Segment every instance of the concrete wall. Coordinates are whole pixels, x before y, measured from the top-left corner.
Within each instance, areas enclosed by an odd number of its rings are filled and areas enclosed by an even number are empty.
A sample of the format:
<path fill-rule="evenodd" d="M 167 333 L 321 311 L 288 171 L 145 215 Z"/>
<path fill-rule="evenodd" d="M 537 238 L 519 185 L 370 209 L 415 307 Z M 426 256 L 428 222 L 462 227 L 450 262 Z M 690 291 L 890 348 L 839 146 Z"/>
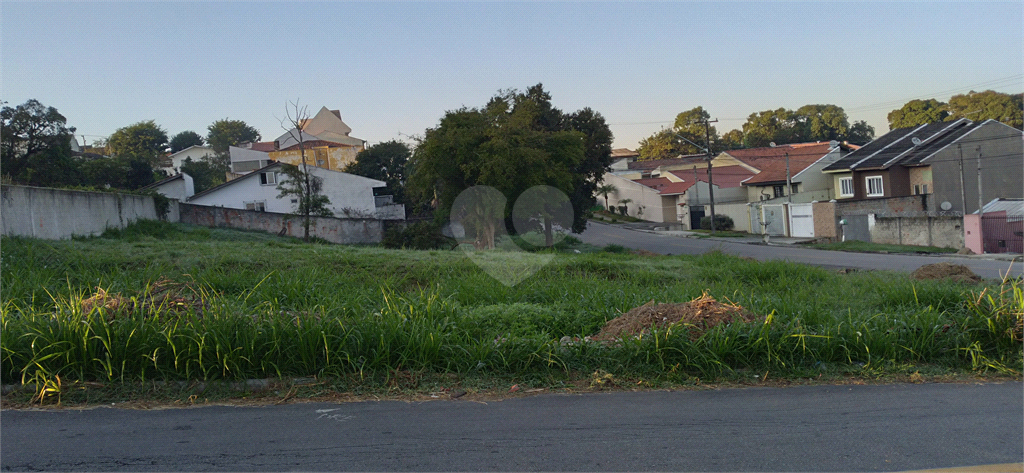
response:
<path fill-rule="evenodd" d="M 877 217 L 873 219 L 873 226 L 869 222 L 870 241 L 874 243 L 941 247 L 958 249 L 964 247 L 963 222 L 962 217 L 946 216 L 934 217 L 930 216 L 902 217 Z"/>
<path fill-rule="evenodd" d="M 631 199 L 630 203 L 626 204 L 628 208 L 628 215 L 652 222 L 678 222 L 675 196 L 662 196 L 655 190 L 630 180 L 609 173 L 604 175 L 604 183 L 615 185 L 616 191 L 608 194 L 608 204 L 616 208 L 616 213 L 619 213 L 618 207 L 622 199 Z M 637 212 L 640 206 L 644 207 L 643 214 L 639 216 Z M 603 196 L 598 196 L 598 202 L 603 205 L 604 201 Z"/>
<path fill-rule="evenodd" d="M 10 236 L 25 236 L 46 239 L 67 239 L 73 236 L 88 236 L 99 235 L 108 228 L 122 228 L 139 219 L 158 219 L 152 197 L 136 195 L 5 185 L 0 187 L 1 200 L 0 207 L 3 235 Z"/>
<path fill-rule="evenodd" d="M 734 223 L 734 230 L 742 232 L 753 233 L 750 229 L 750 216 L 749 214 L 751 206 L 746 203 L 735 203 L 717 204 L 716 202 L 715 209 L 716 215 L 725 215 L 731 218 Z"/>
<path fill-rule="evenodd" d="M 976 254 L 982 254 L 984 251 L 981 219 L 981 215 L 977 214 L 968 214 L 964 215 L 965 239 L 964 246 Z"/>
<path fill-rule="evenodd" d="M 257 230 L 300 238 L 303 237 L 303 218 L 288 214 L 263 212 L 188 204 L 180 204 L 181 222 L 211 227 L 224 227 L 251 230 Z M 380 243 L 383 235 L 384 221 L 370 218 L 351 218 L 353 219 L 315 217 L 311 219 L 310 236 L 341 244 L 368 243 Z"/>

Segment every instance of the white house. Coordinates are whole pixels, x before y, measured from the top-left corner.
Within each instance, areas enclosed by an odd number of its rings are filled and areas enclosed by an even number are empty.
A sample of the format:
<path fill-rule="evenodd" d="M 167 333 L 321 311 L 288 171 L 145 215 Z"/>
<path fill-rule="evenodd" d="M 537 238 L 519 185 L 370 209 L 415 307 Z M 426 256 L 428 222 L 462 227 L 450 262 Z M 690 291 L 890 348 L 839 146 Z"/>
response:
<path fill-rule="evenodd" d="M 142 188 L 142 190 L 154 189 L 159 193 L 169 198 L 178 200 L 183 202 L 195 194 L 193 181 L 192 177 L 184 173 L 177 174 Z"/>
<path fill-rule="evenodd" d="M 268 152 L 249 148 L 230 146 L 229 152 L 231 167 L 232 179 L 249 173 L 257 169 L 267 166 L 271 161 Z"/>
<path fill-rule="evenodd" d="M 280 181 L 288 178 L 282 171 L 283 164 L 275 162 L 195 195 L 187 201 L 191 204 L 281 213 L 292 213 L 296 210 L 298 201 L 295 197 L 279 198 L 280 192 L 277 187 Z M 387 186 L 385 182 L 351 174 L 310 166 L 309 172 L 323 180 L 322 192 L 330 201 L 329 207 L 335 217 L 390 218 L 404 219 L 404 205 L 389 204 L 386 199 L 374 198 L 373 189 Z"/>
<path fill-rule="evenodd" d="M 216 154 L 211 147 L 194 145 L 188 148 L 184 149 L 172 154 L 168 157 L 169 165 L 161 168 L 171 174 L 178 173 L 182 164 L 186 158 L 191 158 L 194 163 L 205 157 L 212 157 Z"/>

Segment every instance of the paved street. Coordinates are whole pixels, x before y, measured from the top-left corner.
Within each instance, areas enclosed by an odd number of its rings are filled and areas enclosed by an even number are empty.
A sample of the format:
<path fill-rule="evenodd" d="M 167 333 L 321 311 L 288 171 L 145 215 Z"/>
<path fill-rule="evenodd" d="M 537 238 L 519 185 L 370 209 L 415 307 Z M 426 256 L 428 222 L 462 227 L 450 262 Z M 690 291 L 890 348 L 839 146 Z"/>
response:
<path fill-rule="evenodd" d="M 471 401 L 320 403 L 262 407 L 212 407 L 142 411 L 107 408 L 84 410 L 3 411 L 1 468 L 5 471 L 47 470 L 74 471 L 271 471 L 292 470 L 435 471 L 439 470 L 666 471 L 890 471 L 1022 462 L 1024 458 L 1024 391 L 1020 382 L 997 384 L 955 384 L 818 386 L 730 389 L 709 391 L 617 393 L 576 395 L 553 394 L 481 403 Z"/>
<path fill-rule="evenodd" d="M 993 259 L 986 256 L 965 257 L 956 255 L 948 256 L 882 254 L 827 251 L 812 249 L 794 245 L 780 244 L 770 246 L 729 241 L 725 238 L 716 239 L 689 238 L 634 230 L 621 226 L 591 222 L 585 232 L 575 236 L 587 243 L 599 246 L 614 244 L 636 249 L 642 249 L 663 254 L 702 254 L 716 249 L 728 254 L 752 257 L 760 260 L 779 259 L 838 269 L 845 268 L 887 270 L 911 272 L 924 265 L 942 261 L 966 265 L 982 278 L 999 278 L 1008 271 L 1017 276 L 1024 274 L 1024 263 Z"/>

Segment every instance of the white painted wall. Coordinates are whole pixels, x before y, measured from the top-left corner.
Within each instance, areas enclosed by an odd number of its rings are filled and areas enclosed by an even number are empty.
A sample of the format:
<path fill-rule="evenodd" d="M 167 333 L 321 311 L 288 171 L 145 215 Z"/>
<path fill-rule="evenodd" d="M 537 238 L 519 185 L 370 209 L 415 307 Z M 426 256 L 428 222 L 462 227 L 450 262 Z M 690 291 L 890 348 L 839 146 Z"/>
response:
<path fill-rule="evenodd" d="M 215 153 L 212 148 L 204 146 L 193 146 L 173 154 L 169 157 L 171 162 L 170 167 L 160 168 L 172 175 L 180 172 L 180 167 L 186 158 L 191 158 L 193 162 L 198 161 L 206 156 L 213 157 Z"/>
<path fill-rule="evenodd" d="M 169 198 L 183 201 L 195 194 L 194 187 L 194 183 L 192 177 L 187 174 L 182 174 L 181 178 L 173 180 L 153 188 L 159 193 Z"/>
<path fill-rule="evenodd" d="M 246 203 L 263 202 L 266 212 L 292 213 L 298 205 L 287 198 L 277 198 L 280 192 L 277 188 L 277 184 L 261 184 L 260 175 L 264 173 L 277 173 L 278 181 L 287 177 L 280 171 L 280 165 L 276 165 L 258 172 L 252 172 L 208 193 L 191 198 L 187 203 L 239 209 L 246 209 Z M 372 188 L 386 186 L 384 182 L 350 174 L 309 166 L 310 173 L 323 179 L 323 193 L 330 199 L 330 207 L 336 217 L 375 217 L 377 213 Z"/>

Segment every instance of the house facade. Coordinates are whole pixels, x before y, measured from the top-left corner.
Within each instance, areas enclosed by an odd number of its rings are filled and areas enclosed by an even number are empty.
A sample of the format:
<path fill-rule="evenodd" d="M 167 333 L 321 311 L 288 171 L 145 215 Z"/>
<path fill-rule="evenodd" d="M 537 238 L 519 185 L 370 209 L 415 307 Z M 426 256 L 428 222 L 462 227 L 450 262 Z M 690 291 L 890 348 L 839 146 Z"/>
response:
<path fill-rule="evenodd" d="M 180 168 L 186 159 L 190 157 L 193 163 L 202 159 L 215 156 L 215 153 L 211 147 L 194 145 L 179 151 L 168 156 L 160 169 L 164 170 L 170 174 L 174 174 L 180 172 Z"/>
<path fill-rule="evenodd" d="M 299 130 L 294 128 L 279 136 L 274 142 L 274 150 L 268 153 L 271 160 L 297 165 L 301 164 L 304 155 L 307 163 L 322 168 L 340 171 L 355 161 L 356 155 L 365 148 L 365 140 L 350 136 L 351 128 L 341 120 L 340 111 L 323 108 L 314 117 L 302 122 Z"/>
<path fill-rule="evenodd" d="M 984 203 L 996 198 L 1024 198 L 1024 136 L 1021 131 L 994 120 L 975 122 L 962 118 L 951 122 L 941 122 L 893 130 L 825 167 L 822 172 L 832 177 L 837 199 L 872 199 L 927 195 L 927 210 L 938 210 L 962 214 L 977 211 Z"/>
<path fill-rule="evenodd" d="M 297 209 L 298 199 L 294 197 L 279 198 L 278 183 L 288 178 L 282 171 L 283 164 L 275 162 L 188 198 L 188 203 L 201 205 L 280 213 L 292 213 Z M 322 192 L 330 201 L 329 207 L 335 217 L 404 219 L 404 206 L 391 204 L 373 196 L 373 189 L 386 186 L 385 182 L 322 168 L 310 167 L 309 173 L 323 180 Z"/>

